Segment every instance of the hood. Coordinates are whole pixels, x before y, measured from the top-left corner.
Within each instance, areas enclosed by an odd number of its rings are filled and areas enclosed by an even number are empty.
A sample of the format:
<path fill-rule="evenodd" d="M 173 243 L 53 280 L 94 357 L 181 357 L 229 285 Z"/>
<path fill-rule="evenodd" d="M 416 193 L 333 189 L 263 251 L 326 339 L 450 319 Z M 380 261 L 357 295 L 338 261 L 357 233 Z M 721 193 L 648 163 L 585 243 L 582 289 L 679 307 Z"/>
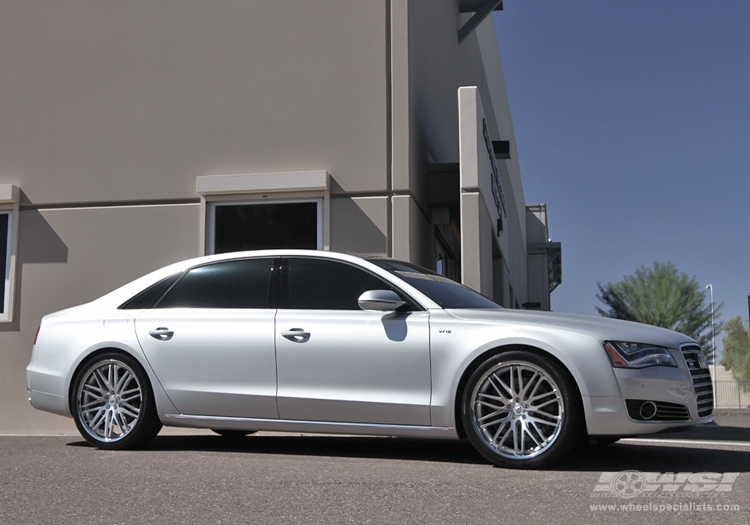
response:
<path fill-rule="evenodd" d="M 450 309 L 446 311 L 456 317 L 461 319 L 499 323 L 524 324 L 587 333 L 603 341 L 607 340 L 643 343 L 667 347 L 676 348 L 688 343 L 697 344 L 694 340 L 683 334 L 667 329 L 639 323 L 608 318 L 574 314 L 523 310 L 501 309 Z"/>

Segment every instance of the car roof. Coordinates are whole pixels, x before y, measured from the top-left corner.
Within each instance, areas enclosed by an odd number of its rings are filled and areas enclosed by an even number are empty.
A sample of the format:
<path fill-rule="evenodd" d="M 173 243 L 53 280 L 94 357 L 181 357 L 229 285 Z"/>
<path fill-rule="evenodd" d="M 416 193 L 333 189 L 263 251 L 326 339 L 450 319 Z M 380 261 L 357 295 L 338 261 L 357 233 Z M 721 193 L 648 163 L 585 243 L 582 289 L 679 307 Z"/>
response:
<path fill-rule="evenodd" d="M 114 307 L 118 306 L 149 286 L 176 273 L 180 273 L 195 267 L 225 261 L 263 257 L 311 257 L 348 262 L 364 268 L 391 282 L 397 279 L 398 286 L 414 298 L 426 308 L 440 308 L 436 303 L 407 283 L 399 279 L 386 270 L 359 256 L 337 252 L 318 250 L 284 249 L 275 250 L 259 250 L 232 252 L 196 257 L 176 262 L 158 269 L 132 281 L 116 289 L 89 303 L 105 307 Z"/>

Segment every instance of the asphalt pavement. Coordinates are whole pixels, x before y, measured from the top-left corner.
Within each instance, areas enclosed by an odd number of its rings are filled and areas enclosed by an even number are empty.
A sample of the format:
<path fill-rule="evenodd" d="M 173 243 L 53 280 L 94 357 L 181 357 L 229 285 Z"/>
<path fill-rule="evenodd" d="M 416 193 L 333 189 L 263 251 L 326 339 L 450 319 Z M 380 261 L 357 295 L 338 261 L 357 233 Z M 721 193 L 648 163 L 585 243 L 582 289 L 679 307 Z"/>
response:
<path fill-rule="evenodd" d="M 135 451 L 103 451 L 92 448 L 77 436 L 0 436 L 0 524 L 179 523 L 409 524 L 510 523 L 519 525 L 543 523 L 568 524 L 603 523 L 750 523 L 750 419 L 740 416 L 685 432 L 624 440 L 608 447 L 578 449 L 567 461 L 545 471 L 518 471 L 492 467 L 467 442 L 390 438 L 262 433 L 234 441 L 205 433 L 160 435 L 146 448 Z"/>

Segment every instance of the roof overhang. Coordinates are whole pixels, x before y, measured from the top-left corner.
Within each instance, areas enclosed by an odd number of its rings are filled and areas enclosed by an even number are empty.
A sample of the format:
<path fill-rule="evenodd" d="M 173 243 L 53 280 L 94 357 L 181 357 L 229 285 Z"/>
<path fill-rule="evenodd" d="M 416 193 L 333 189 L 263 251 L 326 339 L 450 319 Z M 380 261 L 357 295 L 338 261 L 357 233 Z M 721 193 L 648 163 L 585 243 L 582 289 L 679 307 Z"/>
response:
<path fill-rule="evenodd" d="M 503 10 L 503 0 L 459 0 L 459 11 L 463 13 L 466 12 L 472 12 L 475 14 L 458 30 L 458 40 L 459 44 L 467 37 L 495 10 Z"/>
<path fill-rule="evenodd" d="M 481 8 L 483 4 L 487 3 L 487 0 L 459 0 L 459 12 L 477 12 Z M 494 10 L 503 10 L 502 0 L 501 0 L 498 5 L 494 7 Z"/>

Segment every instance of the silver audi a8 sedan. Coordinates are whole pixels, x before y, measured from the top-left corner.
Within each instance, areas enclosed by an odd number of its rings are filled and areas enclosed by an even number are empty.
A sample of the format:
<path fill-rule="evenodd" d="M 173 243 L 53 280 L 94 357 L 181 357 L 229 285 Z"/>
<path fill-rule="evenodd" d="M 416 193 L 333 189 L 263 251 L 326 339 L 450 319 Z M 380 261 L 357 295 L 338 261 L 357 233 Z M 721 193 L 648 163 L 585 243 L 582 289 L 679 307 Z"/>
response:
<path fill-rule="evenodd" d="M 713 393 L 705 358 L 695 340 L 676 332 L 640 324 L 586 316 L 505 309 L 468 288 L 412 264 L 389 259 L 365 259 L 332 252 L 294 250 L 235 252 L 192 259 L 164 267 L 89 303 L 43 317 L 26 373 L 29 399 L 34 408 L 73 418 L 83 438 L 103 450 L 142 446 L 156 436 L 162 425 L 211 429 L 224 436 L 242 436 L 260 430 L 467 439 L 494 465 L 513 468 L 542 468 L 562 458 L 582 439 L 605 444 L 623 437 L 691 427 L 712 421 Z"/>

